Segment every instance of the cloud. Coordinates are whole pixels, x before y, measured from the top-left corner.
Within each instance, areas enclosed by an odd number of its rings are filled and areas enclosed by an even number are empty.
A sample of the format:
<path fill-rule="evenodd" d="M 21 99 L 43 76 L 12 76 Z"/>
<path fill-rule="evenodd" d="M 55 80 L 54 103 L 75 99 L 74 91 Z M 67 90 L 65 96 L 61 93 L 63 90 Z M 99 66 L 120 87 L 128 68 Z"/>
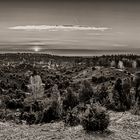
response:
<path fill-rule="evenodd" d="M 53 26 L 47 25 L 27 25 L 23 26 L 19 26 L 9 27 L 9 29 L 14 30 L 33 30 L 38 31 L 42 30 L 57 31 L 61 30 L 64 31 L 76 31 L 74 30 L 85 31 L 87 30 L 92 31 L 103 31 L 111 29 L 112 28 L 104 27 L 92 27 L 86 26 L 70 25 L 57 25 Z"/>
<path fill-rule="evenodd" d="M 111 36 L 116 34 L 112 33 L 95 33 L 91 32 L 93 33 L 87 33 L 87 35 L 92 36 Z"/>
<path fill-rule="evenodd" d="M 125 47 L 129 45 L 126 44 L 113 44 L 113 47 Z"/>

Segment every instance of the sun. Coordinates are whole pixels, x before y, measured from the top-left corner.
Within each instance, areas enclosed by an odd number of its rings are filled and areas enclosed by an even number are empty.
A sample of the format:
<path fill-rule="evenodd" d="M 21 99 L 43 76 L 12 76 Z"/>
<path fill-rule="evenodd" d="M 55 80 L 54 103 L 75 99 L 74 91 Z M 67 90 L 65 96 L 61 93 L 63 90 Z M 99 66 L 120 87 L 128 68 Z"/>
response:
<path fill-rule="evenodd" d="M 34 50 L 36 52 L 37 52 L 41 49 L 39 47 L 35 47 Z"/>

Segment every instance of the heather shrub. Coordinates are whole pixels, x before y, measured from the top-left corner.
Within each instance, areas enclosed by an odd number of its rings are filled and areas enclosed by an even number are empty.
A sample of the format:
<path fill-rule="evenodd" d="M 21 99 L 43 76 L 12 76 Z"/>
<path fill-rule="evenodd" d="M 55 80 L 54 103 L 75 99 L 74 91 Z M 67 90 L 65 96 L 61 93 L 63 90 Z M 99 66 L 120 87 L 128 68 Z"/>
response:
<path fill-rule="evenodd" d="M 52 101 L 52 102 L 48 107 L 43 110 L 43 116 L 41 122 L 49 123 L 50 122 L 54 120 L 56 120 L 60 119 L 61 115 L 61 110 L 62 112 L 60 104 L 59 105 L 58 101 Z"/>
<path fill-rule="evenodd" d="M 96 68 L 94 67 L 92 67 L 92 71 L 96 70 Z"/>
<path fill-rule="evenodd" d="M 31 110 L 31 105 L 24 105 L 23 110 L 25 112 L 30 112 Z"/>
<path fill-rule="evenodd" d="M 123 89 L 122 84 L 122 80 L 119 78 L 118 78 L 115 83 L 113 93 L 113 98 L 112 96 L 113 100 L 114 104 L 113 102 L 114 105 L 114 109 L 118 111 L 125 110 L 124 102 Z"/>
<path fill-rule="evenodd" d="M 108 81 L 108 79 L 104 76 L 100 76 L 101 77 L 98 77 L 97 81 L 99 82 L 97 83 L 102 83 Z"/>
<path fill-rule="evenodd" d="M 104 131 L 106 128 L 107 130 L 107 128 L 109 124 L 109 116 L 106 111 L 107 110 L 99 105 L 89 105 L 86 110 L 84 114 L 82 115 L 81 120 L 81 124 L 86 131 Z"/>
<path fill-rule="evenodd" d="M 123 90 L 123 94 L 125 98 L 125 105 L 127 109 L 130 109 L 130 107 L 132 103 L 131 100 L 132 102 L 130 90 L 131 90 L 131 82 L 129 78 L 125 78 L 122 83 Z"/>
<path fill-rule="evenodd" d="M 23 108 L 23 104 L 20 99 L 12 99 L 8 101 L 7 100 L 6 106 L 7 108 L 12 109 Z"/>
<path fill-rule="evenodd" d="M 98 79 L 97 77 L 93 76 L 92 77 L 92 81 L 93 83 L 97 83 Z"/>
<path fill-rule="evenodd" d="M 76 110 L 71 110 L 69 111 L 68 111 L 66 116 L 64 120 L 65 124 L 68 126 L 75 126 L 79 124 L 80 124 L 80 117 L 79 119 L 78 114 L 78 113 L 74 111 Z"/>
<path fill-rule="evenodd" d="M 114 75 L 113 77 L 112 75 L 110 78 L 111 81 L 114 81 L 115 79 Z"/>
<path fill-rule="evenodd" d="M 135 115 L 140 115 L 140 104 L 137 100 L 136 102 L 131 109 L 131 113 Z"/>
<path fill-rule="evenodd" d="M 27 124 L 31 125 L 35 123 L 36 119 L 35 113 L 33 112 L 28 112 L 30 113 L 24 112 L 22 115 L 22 119 L 26 121 Z"/>
<path fill-rule="evenodd" d="M 71 88 L 68 88 L 67 91 L 66 96 L 63 101 L 63 108 L 66 112 L 68 109 L 72 109 L 73 108 L 79 103 L 78 100 L 77 96 L 76 96 Z"/>
<path fill-rule="evenodd" d="M 27 123 L 27 124 L 31 125 L 32 124 L 44 123 L 48 123 L 54 120 L 58 120 L 61 116 L 61 111 L 59 103 L 57 101 L 53 101 L 49 104 L 48 104 L 47 108 L 44 108 L 43 110 L 42 105 L 40 109 L 40 104 L 36 102 L 33 103 L 31 107 L 32 107 L 32 111 L 26 112 L 25 111 L 25 110 L 22 112 L 21 119 L 26 121 Z"/>
<path fill-rule="evenodd" d="M 0 109 L 0 120 L 3 120 L 5 117 L 4 110 L 2 109 Z"/>
<path fill-rule="evenodd" d="M 4 118 L 6 121 L 10 120 L 14 120 L 14 115 L 13 111 L 12 111 L 8 109 L 4 110 Z"/>
<path fill-rule="evenodd" d="M 79 98 L 80 102 L 89 102 L 91 98 L 92 98 L 94 94 L 93 89 L 89 82 L 86 80 L 84 80 L 81 87 L 79 95 Z"/>
<path fill-rule="evenodd" d="M 108 107 L 109 104 L 110 106 L 109 94 L 105 85 L 104 84 L 100 87 L 102 88 L 98 91 L 98 97 L 96 101 L 97 101 L 103 106 Z"/>
<path fill-rule="evenodd" d="M 40 102 L 36 101 L 32 104 L 31 108 L 32 106 L 32 110 L 33 112 L 42 111 L 43 110 L 43 106 Z"/>
<path fill-rule="evenodd" d="M 131 93 L 130 94 L 131 87 L 129 79 L 125 79 L 121 80 L 122 79 L 118 78 L 115 83 L 114 88 L 113 95 L 114 105 L 114 109 L 118 111 L 122 111 L 129 110 L 132 104 Z"/>

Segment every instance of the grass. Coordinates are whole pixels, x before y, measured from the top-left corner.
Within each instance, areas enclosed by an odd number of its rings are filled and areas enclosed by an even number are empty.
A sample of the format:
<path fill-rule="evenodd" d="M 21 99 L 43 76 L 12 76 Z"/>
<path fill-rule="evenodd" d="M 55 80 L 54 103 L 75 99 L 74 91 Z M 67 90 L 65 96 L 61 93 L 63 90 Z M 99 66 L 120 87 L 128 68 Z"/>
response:
<path fill-rule="evenodd" d="M 113 111 L 109 112 L 111 121 L 110 125 L 107 132 L 105 133 L 100 133 L 96 132 L 90 133 L 86 133 L 80 125 L 73 127 L 65 127 L 64 123 L 63 122 L 51 123 L 40 125 L 31 125 L 31 126 L 23 124 L 24 125 L 18 125 L 14 123 L 10 122 L 0 122 L 0 139 L 3 140 L 49 140 L 53 139 L 62 140 L 94 140 L 92 139 L 101 140 L 136 140 L 140 139 L 140 131 L 139 133 L 140 127 L 140 116 L 133 115 L 128 112 L 123 113 L 119 112 L 120 113 L 112 112 Z"/>

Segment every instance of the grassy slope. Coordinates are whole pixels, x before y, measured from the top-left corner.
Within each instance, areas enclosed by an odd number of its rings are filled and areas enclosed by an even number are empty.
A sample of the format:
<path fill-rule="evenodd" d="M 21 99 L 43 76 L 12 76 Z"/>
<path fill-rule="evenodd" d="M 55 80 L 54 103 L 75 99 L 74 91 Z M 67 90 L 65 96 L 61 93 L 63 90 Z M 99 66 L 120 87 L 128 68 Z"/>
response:
<path fill-rule="evenodd" d="M 0 122 L 0 140 L 53 140 L 59 139 L 64 140 L 94 140 L 92 139 L 101 140 L 139 140 L 140 138 L 140 116 L 136 116 L 132 115 L 128 112 L 122 113 L 109 112 L 111 118 L 111 122 L 109 127 L 109 131 L 107 133 L 103 134 L 98 134 L 93 133 L 87 134 L 80 125 L 75 127 L 65 127 L 63 123 L 64 122 L 55 123 L 40 125 L 34 125 L 30 126 L 26 125 L 17 125 L 13 123 L 9 122 L 4 122 L 6 123 Z"/>

